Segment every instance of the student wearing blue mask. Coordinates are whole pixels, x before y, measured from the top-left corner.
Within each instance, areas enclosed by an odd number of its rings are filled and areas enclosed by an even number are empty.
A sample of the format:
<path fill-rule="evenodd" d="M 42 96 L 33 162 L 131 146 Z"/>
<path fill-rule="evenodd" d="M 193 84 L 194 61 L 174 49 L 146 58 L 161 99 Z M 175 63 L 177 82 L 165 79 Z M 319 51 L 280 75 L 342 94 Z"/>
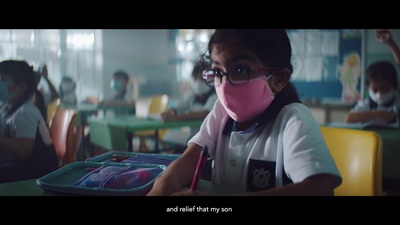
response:
<path fill-rule="evenodd" d="M 113 73 L 112 79 L 110 83 L 110 89 L 111 89 L 109 94 L 103 101 L 99 102 L 99 105 L 108 106 L 132 106 L 132 109 L 118 109 L 108 110 L 107 113 L 118 115 L 131 114 L 135 112 L 134 108 L 135 104 L 135 98 L 132 90 L 129 85 L 130 78 L 127 72 L 120 70 Z"/>
<path fill-rule="evenodd" d="M 9 101 L 13 96 L 8 91 L 8 82 L 2 81 L 0 79 L 0 106 L 1 106 Z"/>
<path fill-rule="evenodd" d="M 47 112 L 43 109 L 44 104 L 37 104 L 43 97 L 37 89 L 33 68 L 24 61 L 10 60 L 0 62 L 0 76 L 2 92 L 8 95 L 2 95 L 3 104 L 0 109 L 0 183 L 7 182 L 38 178 L 59 168 L 56 154 L 45 117 Z"/>
<path fill-rule="evenodd" d="M 216 29 L 209 41 L 206 57 L 211 63 L 211 70 L 203 71 L 203 77 L 209 86 L 215 87 L 218 98 L 213 108 L 204 120 L 198 133 L 188 141 L 188 146 L 181 156 L 169 165 L 147 194 L 148 196 L 163 195 L 216 195 L 216 193 L 182 190 L 192 182 L 202 148 L 208 146 L 208 158 L 212 159 L 212 182 L 219 185 L 241 191 L 236 195 L 251 196 L 285 196 L 289 195 L 302 196 L 312 195 L 323 196 L 332 196 L 334 189 L 341 184 L 342 179 L 321 132 L 320 126 L 309 109 L 301 101 L 290 79 L 293 68 L 291 63 L 292 55 L 290 42 L 285 29 Z"/>

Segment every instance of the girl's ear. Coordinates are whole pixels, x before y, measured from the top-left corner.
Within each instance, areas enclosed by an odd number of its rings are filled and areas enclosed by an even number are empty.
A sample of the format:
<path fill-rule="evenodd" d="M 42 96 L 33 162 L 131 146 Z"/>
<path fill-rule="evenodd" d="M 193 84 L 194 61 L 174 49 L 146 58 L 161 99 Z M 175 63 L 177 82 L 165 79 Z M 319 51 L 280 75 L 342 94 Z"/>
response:
<path fill-rule="evenodd" d="M 275 95 L 281 91 L 288 83 L 290 79 L 291 75 L 291 71 L 289 69 L 285 68 L 286 69 L 282 69 L 276 72 L 275 71 L 275 75 L 271 77 L 272 81 L 272 85 L 271 89 L 272 91 Z"/>

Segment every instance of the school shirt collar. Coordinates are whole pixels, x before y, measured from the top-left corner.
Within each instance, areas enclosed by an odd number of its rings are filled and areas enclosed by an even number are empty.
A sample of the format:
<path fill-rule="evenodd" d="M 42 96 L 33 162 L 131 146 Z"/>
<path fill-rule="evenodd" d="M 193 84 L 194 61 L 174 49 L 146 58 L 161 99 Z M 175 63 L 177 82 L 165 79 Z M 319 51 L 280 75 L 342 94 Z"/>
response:
<path fill-rule="evenodd" d="M 376 109 L 378 108 L 378 104 L 374 101 L 373 101 L 371 97 L 369 97 L 369 105 L 370 109 Z M 387 108 L 393 105 L 396 99 L 397 95 L 395 95 L 389 102 L 383 105 L 382 106 Z"/>
<path fill-rule="evenodd" d="M 280 95 L 275 98 L 272 102 L 270 106 L 265 110 L 257 121 L 251 126 L 242 132 L 245 133 L 249 133 L 254 131 L 258 128 L 274 120 L 284 106 L 292 103 L 297 102 L 290 99 L 289 99 L 284 95 Z M 238 131 L 238 122 L 235 121 L 231 118 L 229 118 L 225 126 L 223 131 L 223 135 L 228 135 L 232 132 L 234 131 Z"/>

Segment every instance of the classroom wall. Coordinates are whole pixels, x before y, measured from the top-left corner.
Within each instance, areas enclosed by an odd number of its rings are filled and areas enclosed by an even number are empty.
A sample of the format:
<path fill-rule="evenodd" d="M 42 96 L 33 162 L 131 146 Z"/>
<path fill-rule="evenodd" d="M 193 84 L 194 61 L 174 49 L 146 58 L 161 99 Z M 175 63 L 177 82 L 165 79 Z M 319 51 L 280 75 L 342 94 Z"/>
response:
<path fill-rule="evenodd" d="M 158 93 L 165 93 L 169 94 L 174 98 L 179 98 L 179 86 L 176 76 L 174 58 L 175 60 L 175 42 L 171 40 L 171 30 L 165 29 L 133 29 L 129 30 L 103 29 L 103 90 L 108 91 L 110 78 L 112 72 L 118 69 L 125 69 L 129 73 L 138 77 L 140 92 L 140 96 L 148 96 Z M 364 43 L 365 52 L 364 71 L 369 64 L 378 60 L 388 60 L 395 63 L 390 51 L 385 45 L 377 41 L 375 37 L 375 29 L 366 29 Z M 343 121 L 347 110 L 346 107 L 335 110 L 326 110 L 323 108 L 314 107 L 313 109 L 318 120 L 322 123 L 332 121 Z M 400 29 L 390 29 L 396 41 L 400 44 Z"/>
<path fill-rule="evenodd" d="M 389 49 L 386 45 L 381 43 L 376 40 L 376 29 L 365 29 L 364 49 L 365 59 L 364 63 L 363 72 L 362 76 L 365 76 L 365 72 L 367 67 L 372 63 L 379 60 L 386 60 L 392 62 L 395 66 L 396 64 L 392 54 Z M 343 106 L 335 106 L 313 105 L 312 104 L 309 106 L 317 121 L 321 124 L 332 122 L 344 122 L 345 117 L 348 112 L 351 108 L 351 106 L 341 105 Z M 400 45 L 400 29 L 390 29 L 391 32 L 395 41 Z M 400 79 L 400 67 L 396 66 L 397 71 Z"/>
<path fill-rule="evenodd" d="M 136 77 L 139 84 L 139 96 L 147 96 L 164 93 L 169 94 L 173 94 L 173 79 L 171 79 L 174 69 L 170 62 L 170 58 L 175 54 L 175 50 L 168 38 L 169 30 L 165 29 L 131 29 L 127 30 L 105 29 L 103 31 L 103 89 L 106 96 L 109 92 L 109 85 L 111 78 L 113 72 L 120 69 L 127 71 L 131 75 Z"/>

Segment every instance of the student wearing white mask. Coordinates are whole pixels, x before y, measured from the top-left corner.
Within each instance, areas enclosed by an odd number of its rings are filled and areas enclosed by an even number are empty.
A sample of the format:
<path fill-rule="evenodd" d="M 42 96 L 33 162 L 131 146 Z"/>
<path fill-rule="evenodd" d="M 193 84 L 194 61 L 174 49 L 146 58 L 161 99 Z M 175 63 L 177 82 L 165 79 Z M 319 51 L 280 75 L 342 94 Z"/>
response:
<path fill-rule="evenodd" d="M 398 91 L 398 79 L 396 69 L 392 63 L 385 61 L 380 61 L 372 64 L 367 68 L 366 77 L 366 86 L 368 89 L 369 97 L 363 100 L 359 101 L 346 117 L 345 121 L 350 123 L 353 122 L 374 122 L 386 124 L 394 123 L 399 124 L 398 111 L 400 104 L 400 95 Z"/>
<path fill-rule="evenodd" d="M 189 96 L 177 102 L 177 103 L 174 107 L 169 109 L 165 112 L 160 115 L 164 121 L 180 121 L 185 120 L 204 119 L 214 106 L 217 96 L 214 88 L 208 86 L 205 82 L 202 76 L 203 69 L 209 68 L 209 65 L 204 62 L 200 61 L 193 66 L 192 73 L 191 72 L 192 80 L 190 84 L 190 88 L 192 92 Z M 190 128 L 190 134 L 184 138 L 185 142 L 185 149 L 186 147 L 186 141 L 193 135 L 198 132 L 199 128 Z M 165 139 L 168 139 L 169 134 L 167 132 Z"/>

